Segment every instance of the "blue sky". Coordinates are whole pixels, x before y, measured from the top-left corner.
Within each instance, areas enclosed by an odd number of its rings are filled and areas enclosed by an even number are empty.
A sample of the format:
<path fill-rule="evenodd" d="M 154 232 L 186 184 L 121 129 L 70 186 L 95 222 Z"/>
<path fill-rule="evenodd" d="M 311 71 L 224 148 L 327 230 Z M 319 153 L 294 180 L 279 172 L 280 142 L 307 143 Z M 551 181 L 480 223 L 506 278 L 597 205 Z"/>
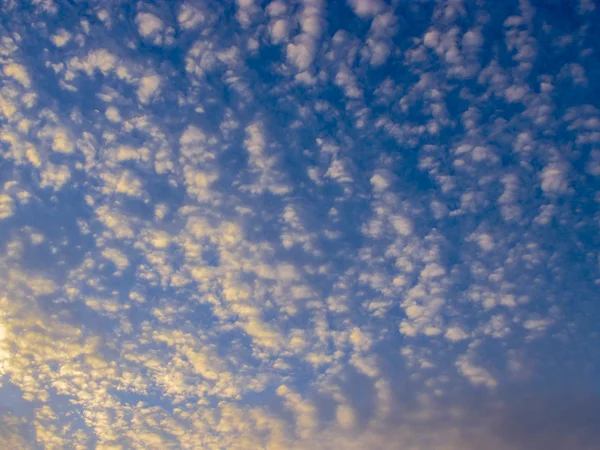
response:
<path fill-rule="evenodd" d="M 600 81 L 600 6 L 593 1 L 350 0 L 346 1 L 109 1 L 1 0 L 0 27 L 0 445 L 10 449 L 258 449 L 538 450 L 592 449 L 600 438 L 595 422 L 600 418 Z"/>

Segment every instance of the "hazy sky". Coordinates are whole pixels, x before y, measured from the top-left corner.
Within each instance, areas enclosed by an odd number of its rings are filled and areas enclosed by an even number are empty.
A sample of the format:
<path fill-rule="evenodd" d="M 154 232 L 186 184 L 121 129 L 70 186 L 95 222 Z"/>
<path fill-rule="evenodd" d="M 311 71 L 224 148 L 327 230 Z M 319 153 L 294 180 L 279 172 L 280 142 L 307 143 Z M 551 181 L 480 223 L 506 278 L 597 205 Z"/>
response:
<path fill-rule="evenodd" d="M 600 6 L 596 0 L 312 0 L 160 1 L 0 0 L 0 449 L 479 450 L 593 450 L 600 441 Z"/>

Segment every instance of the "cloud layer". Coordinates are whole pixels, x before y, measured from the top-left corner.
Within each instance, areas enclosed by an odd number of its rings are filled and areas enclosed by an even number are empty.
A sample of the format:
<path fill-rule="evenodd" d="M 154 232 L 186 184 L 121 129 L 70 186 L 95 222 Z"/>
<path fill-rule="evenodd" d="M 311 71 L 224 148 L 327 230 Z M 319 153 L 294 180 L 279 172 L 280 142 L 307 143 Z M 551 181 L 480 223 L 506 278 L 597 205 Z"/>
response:
<path fill-rule="evenodd" d="M 598 417 L 600 241 L 600 124 L 598 43 L 599 9 L 592 0 L 549 5 L 528 0 L 495 2 L 350 0 L 346 2 L 257 0 L 125 3 L 5 0 L 0 35 L 0 447 L 15 449 L 415 449 L 591 449 L 600 438 L 593 419 Z"/>

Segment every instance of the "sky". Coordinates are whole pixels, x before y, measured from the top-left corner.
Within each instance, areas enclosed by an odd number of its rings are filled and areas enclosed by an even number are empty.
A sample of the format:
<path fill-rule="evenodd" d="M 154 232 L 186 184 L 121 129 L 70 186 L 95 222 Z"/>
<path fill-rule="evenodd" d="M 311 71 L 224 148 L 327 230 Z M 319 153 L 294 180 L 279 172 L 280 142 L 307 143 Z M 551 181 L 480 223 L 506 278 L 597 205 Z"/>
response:
<path fill-rule="evenodd" d="M 1 449 L 478 450 L 593 450 L 600 441 L 600 122 L 600 3 L 596 0 L 302 0 L 168 1 L 0 0 L 0 445 Z"/>

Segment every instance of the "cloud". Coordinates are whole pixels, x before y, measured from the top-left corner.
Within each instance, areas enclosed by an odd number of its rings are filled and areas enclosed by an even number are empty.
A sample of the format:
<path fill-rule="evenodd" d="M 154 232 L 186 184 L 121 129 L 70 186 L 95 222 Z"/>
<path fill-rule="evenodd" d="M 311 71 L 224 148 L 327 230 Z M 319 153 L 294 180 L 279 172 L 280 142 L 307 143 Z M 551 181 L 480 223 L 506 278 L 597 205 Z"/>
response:
<path fill-rule="evenodd" d="M 135 21 L 138 27 L 138 30 L 141 36 L 147 38 L 157 33 L 163 29 L 164 25 L 161 19 L 151 13 L 145 12 L 141 12 L 136 15 Z"/>
<path fill-rule="evenodd" d="M 594 449 L 598 440 L 594 419 L 598 408 L 592 393 L 600 360 L 592 351 L 599 311 L 595 304 L 600 268 L 597 251 L 600 112 L 594 104 L 594 1 L 575 1 L 560 13 L 526 1 L 502 5 L 448 1 L 407 7 L 400 2 L 352 0 L 346 2 L 238 0 L 227 5 L 195 0 L 174 4 L 95 7 L 81 3 L 76 11 L 61 0 L 35 0 L 29 9 L 8 1 L 3 12 L 12 31 L 0 40 L 0 300 L 0 382 L 10 409 L 0 407 L 0 447 L 21 448 L 391 449 Z M 578 21 L 564 21 L 572 11 Z"/>
<path fill-rule="evenodd" d="M 67 166 L 63 165 L 58 165 L 50 163 L 47 163 L 41 175 L 40 187 L 44 188 L 46 187 L 50 187 L 55 190 L 60 190 L 71 178 L 71 172 Z"/>
<path fill-rule="evenodd" d="M 108 172 L 102 173 L 100 177 L 104 183 L 102 190 L 106 195 L 119 194 L 123 194 L 132 197 L 141 197 L 144 192 L 143 182 L 130 170 L 123 170 L 119 172 Z"/>
<path fill-rule="evenodd" d="M 4 193 L 0 195 L 0 220 L 6 219 L 12 216 L 14 212 L 14 202 L 11 197 Z"/>
<path fill-rule="evenodd" d="M 187 29 L 193 29 L 204 23 L 206 19 L 205 14 L 194 6 L 188 3 L 181 4 L 177 18 L 178 22 L 182 28 Z"/>
<path fill-rule="evenodd" d="M 445 334 L 444 335 L 445 338 L 453 342 L 455 342 L 463 340 L 467 338 L 468 338 L 468 334 L 460 327 L 458 326 L 454 326 L 447 329 Z"/>
<path fill-rule="evenodd" d="M 72 35 L 67 31 L 68 30 L 62 29 L 50 37 L 53 43 L 56 47 L 62 47 L 66 45 L 71 39 Z"/>
<path fill-rule="evenodd" d="M 19 64 L 15 63 L 10 63 L 12 64 L 5 65 L 3 69 L 3 73 L 7 76 L 12 78 L 19 82 L 22 86 L 26 88 L 30 87 L 31 83 L 29 75 L 25 67 Z"/>
<path fill-rule="evenodd" d="M 270 32 L 273 43 L 277 44 L 288 41 L 289 31 L 290 28 L 288 22 L 284 19 L 277 19 L 271 23 L 270 28 Z"/>
<path fill-rule="evenodd" d="M 105 116 L 112 122 L 121 122 L 122 118 L 117 108 L 113 106 L 111 106 L 106 109 Z"/>
<path fill-rule="evenodd" d="M 126 255 L 117 249 L 113 248 L 107 248 L 102 250 L 102 256 L 111 261 L 119 270 L 123 270 L 129 266 L 129 261 Z"/>
<path fill-rule="evenodd" d="M 148 103 L 150 99 L 158 93 L 160 88 L 161 80 L 158 75 L 147 75 L 140 79 L 138 91 L 137 91 L 140 102 L 144 103 Z"/>
<path fill-rule="evenodd" d="M 287 45 L 287 58 L 289 62 L 296 66 L 298 70 L 303 71 L 308 69 L 311 65 L 315 58 L 316 44 L 312 38 L 305 34 L 302 34 L 294 38 L 293 42 Z"/>
<path fill-rule="evenodd" d="M 373 17 L 379 13 L 384 9 L 384 3 L 379 0 L 347 0 L 355 14 L 363 18 Z"/>
<path fill-rule="evenodd" d="M 466 354 L 457 359 L 456 364 L 457 368 L 461 374 L 469 380 L 473 385 L 478 386 L 482 385 L 488 388 L 493 388 L 497 387 L 498 383 L 495 378 L 491 375 L 489 371 L 482 367 L 473 364 L 469 357 Z"/>
<path fill-rule="evenodd" d="M 544 193 L 551 195 L 552 194 L 564 194 L 569 191 L 568 172 L 568 167 L 563 164 L 551 164 L 544 168 L 540 175 L 541 181 L 541 187 Z"/>

